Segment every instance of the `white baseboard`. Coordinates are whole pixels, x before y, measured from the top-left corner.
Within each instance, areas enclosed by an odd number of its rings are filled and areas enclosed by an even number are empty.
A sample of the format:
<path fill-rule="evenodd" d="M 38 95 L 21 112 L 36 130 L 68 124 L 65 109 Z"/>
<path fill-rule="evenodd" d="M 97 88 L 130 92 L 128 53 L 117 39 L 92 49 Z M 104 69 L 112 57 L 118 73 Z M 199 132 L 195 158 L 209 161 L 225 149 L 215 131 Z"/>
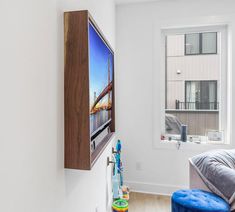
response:
<path fill-rule="evenodd" d="M 162 195 L 171 196 L 174 191 L 181 189 L 188 189 L 188 186 L 182 186 L 168 185 L 158 184 L 148 183 L 138 182 L 130 181 L 126 181 L 125 183 L 130 189 L 130 191 L 137 192 L 153 194 L 157 194 Z"/>

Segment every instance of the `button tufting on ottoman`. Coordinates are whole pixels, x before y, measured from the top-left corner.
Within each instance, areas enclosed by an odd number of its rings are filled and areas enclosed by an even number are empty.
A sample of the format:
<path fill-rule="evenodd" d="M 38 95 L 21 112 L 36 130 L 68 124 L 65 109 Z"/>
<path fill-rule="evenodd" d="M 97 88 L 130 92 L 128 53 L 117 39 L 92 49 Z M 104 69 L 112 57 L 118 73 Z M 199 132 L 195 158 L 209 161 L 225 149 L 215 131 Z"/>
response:
<path fill-rule="evenodd" d="M 218 196 L 209 192 L 204 191 L 202 190 L 195 189 L 191 190 L 180 190 L 173 193 L 172 200 L 172 212 L 228 212 L 230 211 L 230 207 L 228 203 L 224 200 Z"/>

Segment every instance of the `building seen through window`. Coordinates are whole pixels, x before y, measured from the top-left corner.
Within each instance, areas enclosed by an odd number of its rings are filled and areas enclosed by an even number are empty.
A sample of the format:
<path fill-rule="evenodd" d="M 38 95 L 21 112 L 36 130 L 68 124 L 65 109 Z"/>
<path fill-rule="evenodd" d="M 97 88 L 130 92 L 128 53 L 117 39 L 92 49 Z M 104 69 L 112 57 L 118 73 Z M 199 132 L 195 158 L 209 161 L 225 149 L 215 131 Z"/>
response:
<path fill-rule="evenodd" d="M 181 34 L 170 35 L 166 36 L 166 70 L 165 74 L 166 78 L 165 95 L 165 132 L 169 135 L 180 135 L 181 125 L 186 125 L 187 127 L 188 135 L 197 136 L 205 136 L 208 130 L 219 130 L 220 90 L 221 77 L 220 72 L 221 62 L 219 41 L 220 37 L 219 32 L 197 32 L 199 33 Z"/>

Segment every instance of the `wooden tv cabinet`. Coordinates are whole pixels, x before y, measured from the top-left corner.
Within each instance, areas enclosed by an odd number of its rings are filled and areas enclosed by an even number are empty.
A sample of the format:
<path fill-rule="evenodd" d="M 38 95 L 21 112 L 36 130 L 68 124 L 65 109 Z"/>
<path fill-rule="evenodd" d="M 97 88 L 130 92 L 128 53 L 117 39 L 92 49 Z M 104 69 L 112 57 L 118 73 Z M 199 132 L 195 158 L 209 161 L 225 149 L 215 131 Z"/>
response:
<path fill-rule="evenodd" d="M 88 11 L 73 11 L 64 13 L 64 63 L 65 61 L 64 70 L 64 93 L 65 137 L 64 149 L 65 159 L 64 164 L 65 168 L 75 169 L 90 170 L 101 154 L 109 142 L 115 130 L 115 110 L 114 73 L 113 76 L 112 105 L 112 114 L 110 126 L 110 133 L 106 135 L 94 151 L 95 152 L 91 152 L 90 121 L 89 86 L 89 37 L 88 24 L 91 22 L 107 45 L 112 49 Z"/>

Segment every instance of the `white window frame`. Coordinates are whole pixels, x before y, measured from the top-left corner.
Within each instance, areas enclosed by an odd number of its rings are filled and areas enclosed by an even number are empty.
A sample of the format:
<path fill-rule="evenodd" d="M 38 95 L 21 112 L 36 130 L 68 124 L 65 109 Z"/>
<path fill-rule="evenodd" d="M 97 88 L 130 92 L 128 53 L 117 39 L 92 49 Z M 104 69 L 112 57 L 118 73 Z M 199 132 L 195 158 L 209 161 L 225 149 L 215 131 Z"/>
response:
<path fill-rule="evenodd" d="M 161 79 L 165 79 L 165 59 L 166 55 L 165 48 L 165 44 L 166 36 L 180 34 L 184 34 L 198 32 L 218 32 L 220 37 L 218 45 L 217 50 L 220 49 L 221 54 L 221 60 L 220 76 L 221 82 L 217 89 L 220 94 L 218 99 L 220 103 L 219 112 L 219 129 L 223 130 L 224 135 L 224 140 L 223 144 L 216 144 L 205 143 L 199 145 L 194 143 L 188 142 L 181 142 L 180 147 L 184 149 L 191 149 L 208 150 L 214 148 L 224 148 L 226 144 L 226 147 L 231 146 L 231 129 L 231 116 L 230 118 L 231 110 L 230 101 L 229 97 L 231 94 L 231 83 L 229 79 L 231 68 L 229 68 L 229 57 L 228 50 L 229 52 L 228 43 L 229 43 L 228 36 L 228 25 L 224 25 L 202 26 L 196 27 L 162 28 L 161 33 L 160 40 L 161 38 L 161 44 L 160 67 L 160 75 Z M 161 80 L 160 90 L 161 90 L 160 98 L 161 116 L 159 124 L 157 124 L 155 119 L 153 126 L 156 127 L 160 127 L 161 134 L 157 139 L 154 133 L 154 147 L 157 148 L 170 149 L 174 149 L 178 147 L 178 142 L 170 141 L 161 141 L 160 139 L 161 135 L 165 132 L 165 80 Z"/>

